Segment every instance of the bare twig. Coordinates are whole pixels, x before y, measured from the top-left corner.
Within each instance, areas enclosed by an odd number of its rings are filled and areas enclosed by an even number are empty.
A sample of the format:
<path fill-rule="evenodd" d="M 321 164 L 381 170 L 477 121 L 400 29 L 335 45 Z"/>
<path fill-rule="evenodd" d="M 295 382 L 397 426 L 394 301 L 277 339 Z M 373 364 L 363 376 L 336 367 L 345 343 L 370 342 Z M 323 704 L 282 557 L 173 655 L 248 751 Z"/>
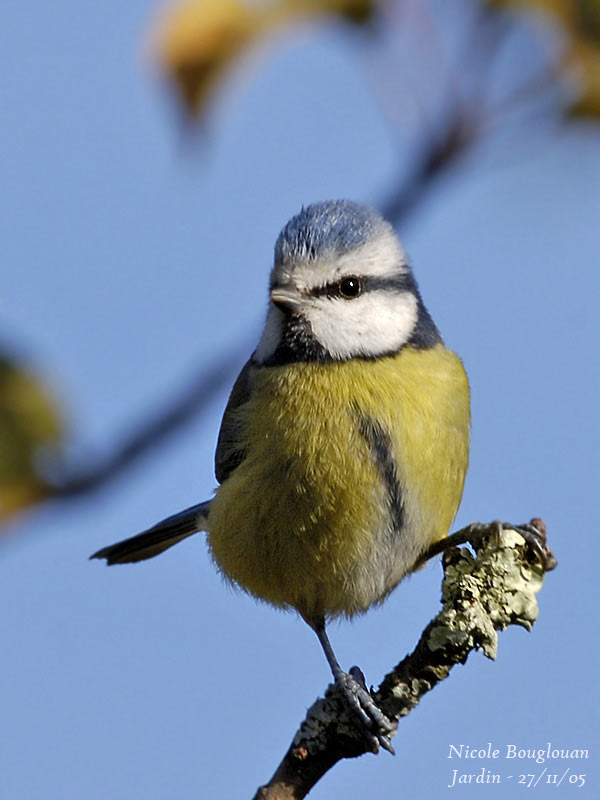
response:
<path fill-rule="evenodd" d="M 387 716 L 397 722 L 417 705 L 423 696 L 449 675 L 453 665 L 465 663 L 472 650 L 481 649 L 486 656 L 493 659 L 497 650 L 497 632 L 511 625 L 520 625 L 530 631 L 538 613 L 536 595 L 542 585 L 545 569 L 538 561 L 531 563 L 531 552 L 520 534 L 512 530 L 502 530 L 494 523 L 488 526 L 471 526 L 458 534 L 468 534 L 476 555 L 466 548 L 452 548 L 444 554 L 444 577 L 442 587 L 442 609 L 425 629 L 414 651 L 403 659 L 384 679 L 374 697 Z M 270 781 L 257 791 L 254 800 L 298 800 L 303 799 L 325 773 L 342 759 L 356 757 L 367 752 L 367 745 L 357 732 L 336 689 L 332 686 L 309 710 L 291 745 Z M 549 568 L 557 563 L 543 541 Z"/>
<path fill-rule="evenodd" d="M 439 133 L 430 137 L 415 160 L 415 163 L 407 177 L 397 182 L 396 188 L 379 204 L 379 209 L 384 217 L 397 225 L 415 211 L 428 193 L 445 173 L 449 171 L 475 142 L 478 137 L 480 129 L 476 117 L 472 117 L 462 109 L 456 109 L 454 114 Z"/>
<path fill-rule="evenodd" d="M 122 436 L 116 449 L 105 457 L 93 458 L 83 465 L 52 465 L 44 485 L 44 493 L 47 498 L 68 499 L 95 491 L 117 478 L 131 466 L 190 422 L 193 417 L 200 413 L 217 394 L 232 382 L 232 376 L 243 361 L 239 350 L 219 358 L 210 366 L 189 381 L 188 385 L 163 408 L 147 418 L 131 434 Z"/>

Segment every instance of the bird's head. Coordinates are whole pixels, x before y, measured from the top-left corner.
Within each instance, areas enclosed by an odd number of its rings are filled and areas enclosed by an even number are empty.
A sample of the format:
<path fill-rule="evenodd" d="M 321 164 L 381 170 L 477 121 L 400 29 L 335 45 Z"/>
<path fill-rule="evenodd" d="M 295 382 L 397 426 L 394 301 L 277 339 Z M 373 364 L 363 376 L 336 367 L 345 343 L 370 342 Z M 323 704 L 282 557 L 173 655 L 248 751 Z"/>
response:
<path fill-rule="evenodd" d="M 304 208 L 285 225 L 276 242 L 274 263 L 270 283 L 270 305 L 264 331 L 255 354 L 255 362 L 266 364 L 280 364 L 295 361 L 336 361 L 354 358 L 372 358 L 394 353 L 409 342 L 419 346 L 430 346 L 440 340 L 437 330 L 423 305 L 403 248 L 391 225 L 372 209 L 349 201 L 341 200 L 317 203 Z"/>

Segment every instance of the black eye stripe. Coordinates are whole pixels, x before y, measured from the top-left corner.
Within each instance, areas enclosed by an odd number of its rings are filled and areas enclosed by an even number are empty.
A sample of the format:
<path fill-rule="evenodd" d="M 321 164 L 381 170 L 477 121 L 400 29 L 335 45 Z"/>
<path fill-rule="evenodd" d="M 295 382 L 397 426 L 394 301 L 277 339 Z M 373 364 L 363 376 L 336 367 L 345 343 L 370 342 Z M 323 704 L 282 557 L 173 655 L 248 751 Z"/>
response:
<path fill-rule="evenodd" d="M 397 292 L 410 290 L 414 288 L 414 283 L 411 279 L 410 274 L 387 277 L 364 276 L 359 278 L 363 294 L 370 291 L 393 291 Z M 340 297 L 340 285 L 342 281 L 348 278 L 356 278 L 357 276 L 352 275 L 343 277 L 338 281 L 310 289 L 308 293 L 314 297 Z"/>

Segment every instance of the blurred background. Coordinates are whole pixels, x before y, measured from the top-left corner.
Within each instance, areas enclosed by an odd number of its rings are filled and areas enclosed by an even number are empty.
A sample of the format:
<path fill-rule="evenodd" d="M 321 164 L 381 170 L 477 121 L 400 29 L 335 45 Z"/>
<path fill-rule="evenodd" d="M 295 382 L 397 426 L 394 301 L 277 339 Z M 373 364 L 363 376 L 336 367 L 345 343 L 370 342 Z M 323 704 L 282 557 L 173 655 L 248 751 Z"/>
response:
<path fill-rule="evenodd" d="M 590 748 L 589 761 L 468 763 L 464 770 L 500 772 L 502 784 L 460 787 L 463 794 L 513 798 L 518 773 L 569 773 L 556 792 L 574 793 L 571 775 L 587 775 L 578 795 L 597 795 L 599 765 L 595 634 L 597 539 L 592 513 L 598 489 L 598 300 L 600 255 L 600 3 L 596 0 L 389 0 L 296 0 L 102 4 L 7 3 L 0 32 L 0 237 L 2 252 L 0 292 L 0 798 L 10 800 L 250 797 L 275 769 L 307 708 L 329 683 L 328 667 L 306 624 L 223 587 L 200 535 L 143 564 L 107 569 L 89 554 L 211 494 L 214 488 L 213 455 L 221 415 L 236 372 L 255 346 L 265 314 L 273 243 L 281 227 L 304 203 L 344 197 L 376 205 L 394 222 L 409 254 L 426 302 L 446 340 L 464 359 L 473 393 L 472 460 L 456 528 L 474 520 L 545 518 L 558 565 L 539 594 L 540 618 L 532 633 L 513 629 L 502 634 L 495 664 L 476 653 L 400 724 L 394 760 L 385 754 L 340 764 L 317 785 L 310 797 L 435 796 L 446 791 L 457 763 L 448 759 L 449 745 Z M 411 648 L 438 606 L 441 569 L 437 561 L 403 583 L 384 606 L 355 622 L 333 625 L 331 635 L 343 665 L 359 663 L 373 685 Z"/>

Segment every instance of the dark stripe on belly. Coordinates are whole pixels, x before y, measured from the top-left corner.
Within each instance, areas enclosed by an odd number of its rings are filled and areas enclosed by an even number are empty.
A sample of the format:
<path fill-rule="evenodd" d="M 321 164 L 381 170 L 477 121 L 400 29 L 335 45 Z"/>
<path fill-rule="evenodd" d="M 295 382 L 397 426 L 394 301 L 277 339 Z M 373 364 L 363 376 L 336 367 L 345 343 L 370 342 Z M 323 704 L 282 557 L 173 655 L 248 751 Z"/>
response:
<path fill-rule="evenodd" d="M 395 463 L 392 453 L 392 444 L 389 435 L 378 423 L 369 417 L 359 414 L 359 430 L 366 440 L 368 444 L 381 477 L 386 486 L 392 521 L 394 528 L 398 532 L 402 529 L 404 521 L 404 509 L 401 491 L 397 476 Z"/>

